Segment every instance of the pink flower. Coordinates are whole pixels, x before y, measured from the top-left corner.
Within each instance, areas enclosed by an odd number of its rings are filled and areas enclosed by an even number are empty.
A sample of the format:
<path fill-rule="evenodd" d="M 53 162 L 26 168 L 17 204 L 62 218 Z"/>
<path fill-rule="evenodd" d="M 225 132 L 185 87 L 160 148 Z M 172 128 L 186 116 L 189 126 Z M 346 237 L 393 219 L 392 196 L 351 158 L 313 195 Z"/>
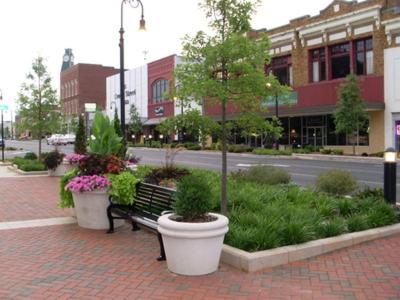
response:
<path fill-rule="evenodd" d="M 69 154 L 65 156 L 65 160 L 67 160 L 69 164 L 73 165 L 77 165 L 80 161 L 81 160 L 86 157 L 84 156 L 86 155 L 84 155 L 73 153 L 74 154 Z"/>
<path fill-rule="evenodd" d="M 99 190 L 104 190 L 108 188 L 111 184 L 109 180 L 105 177 L 94 175 L 92 176 L 78 176 L 74 178 L 65 186 L 65 190 L 67 191 L 76 192 L 81 192 Z"/>

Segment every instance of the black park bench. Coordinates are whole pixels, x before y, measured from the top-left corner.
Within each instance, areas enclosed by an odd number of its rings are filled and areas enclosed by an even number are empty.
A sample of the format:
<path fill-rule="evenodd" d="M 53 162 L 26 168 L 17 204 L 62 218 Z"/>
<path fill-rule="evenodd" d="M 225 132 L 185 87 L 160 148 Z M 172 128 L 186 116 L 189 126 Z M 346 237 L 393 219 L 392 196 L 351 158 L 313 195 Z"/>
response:
<path fill-rule="evenodd" d="M 161 234 L 157 231 L 157 221 L 164 211 L 172 211 L 172 203 L 174 202 L 175 190 L 146 183 L 138 182 L 136 189 L 136 196 L 133 205 L 123 205 L 114 203 L 112 197 L 109 198 L 110 204 L 107 209 L 107 214 L 109 221 L 109 229 L 107 233 L 114 233 L 114 219 L 124 219 L 130 221 L 132 225 L 132 231 L 140 230 L 139 224 L 142 226 L 146 227 L 157 234 L 160 247 L 160 255 L 157 260 L 161 261 L 166 259 L 162 238 Z"/>

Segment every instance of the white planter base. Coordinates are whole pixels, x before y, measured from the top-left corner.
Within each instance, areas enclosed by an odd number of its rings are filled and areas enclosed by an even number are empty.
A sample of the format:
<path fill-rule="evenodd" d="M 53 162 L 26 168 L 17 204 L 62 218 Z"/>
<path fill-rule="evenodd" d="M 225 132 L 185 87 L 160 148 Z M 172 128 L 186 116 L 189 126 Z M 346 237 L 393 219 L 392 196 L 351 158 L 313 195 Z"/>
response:
<path fill-rule="evenodd" d="M 62 162 L 55 170 L 48 170 L 48 175 L 52 177 L 60 177 L 64 175 L 66 173 L 70 171 L 75 167 L 66 162 Z"/>
<path fill-rule="evenodd" d="M 186 223 L 173 221 L 169 218 L 173 214 L 168 214 L 158 218 L 158 231 L 162 234 L 167 260 L 168 269 L 172 272 L 177 274 L 193 276 L 209 274 L 217 271 L 223 244 L 224 236 L 228 231 L 228 220 L 225 216 L 217 214 L 209 214 L 217 217 L 216 221 L 204 223 Z"/>
<path fill-rule="evenodd" d="M 109 205 L 108 197 L 108 193 L 104 191 L 93 191 L 89 192 L 77 193 L 73 192 L 73 197 L 75 209 L 77 220 L 79 226 L 84 228 L 91 229 L 104 230 L 109 229 L 109 222 L 107 216 L 107 208 Z M 119 227 L 124 224 L 124 220 L 114 220 L 114 228 Z"/>

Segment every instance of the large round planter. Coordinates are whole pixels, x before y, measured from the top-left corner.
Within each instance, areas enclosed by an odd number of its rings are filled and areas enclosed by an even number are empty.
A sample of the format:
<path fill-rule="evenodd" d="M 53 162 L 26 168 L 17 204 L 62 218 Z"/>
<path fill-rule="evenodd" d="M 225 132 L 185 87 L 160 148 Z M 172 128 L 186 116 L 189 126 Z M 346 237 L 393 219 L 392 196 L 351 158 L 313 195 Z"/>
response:
<path fill-rule="evenodd" d="M 107 216 L 107 207 L 109 206 L 108 193 L 105 191 L 92 191 L 88 192 L 84 192 L 80 193 L 73 192 L 73 198 L 75 210 L 76 215 L 78 224 L 81 227 L 91 229 L 104 230 L 109 229 L 109 222 Z M 114 227 L 118 227 L 124 224 L 124 220 L 114 220 Z"/>
<path fill-rule="evenodd" d="M 158 220 L 158 230 L 162 235 L 164 245 L 166 254 L 168 268 L 171 272 L 183 275 L 188 275 L 192 276 L 209 274 L 217 271 L 223 244 L 224 236 L 228 231 L 228 218 L 222 215 L 209 213 L 218 218 L 215 221 L 202 223 L 191 223 L 177 222 L 172 219 L 173 214 L 168 214 L 161 216 Z"/>
<path fill-rule="evenodd" d="M 67 162 L 62 162 L 56 169 L 52 170 L 48 170 L 48 175 L 52 177 L 60 177 L 64 175 L 66 173 L 72 170 L 75 166 L 70 164 Z"/>

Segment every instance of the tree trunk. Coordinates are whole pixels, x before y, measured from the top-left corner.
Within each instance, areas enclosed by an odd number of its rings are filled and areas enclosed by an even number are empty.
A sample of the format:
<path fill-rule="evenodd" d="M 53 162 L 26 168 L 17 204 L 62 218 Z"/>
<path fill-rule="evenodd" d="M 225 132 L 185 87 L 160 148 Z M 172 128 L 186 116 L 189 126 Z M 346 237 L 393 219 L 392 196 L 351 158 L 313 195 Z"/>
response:
<path fill-rule="evenodd" d="M 223 215 L 227 215 L 228 208 L 227 201 L 227 146 L 226 135 L 227 137 L 226 130 L 227 130 L 226 125 L 226 102 L 224 99 L 222 102 L 222 130 L 221 139 L 222 161 L 222 165 L 221 186 L 221 212 Z"/>

